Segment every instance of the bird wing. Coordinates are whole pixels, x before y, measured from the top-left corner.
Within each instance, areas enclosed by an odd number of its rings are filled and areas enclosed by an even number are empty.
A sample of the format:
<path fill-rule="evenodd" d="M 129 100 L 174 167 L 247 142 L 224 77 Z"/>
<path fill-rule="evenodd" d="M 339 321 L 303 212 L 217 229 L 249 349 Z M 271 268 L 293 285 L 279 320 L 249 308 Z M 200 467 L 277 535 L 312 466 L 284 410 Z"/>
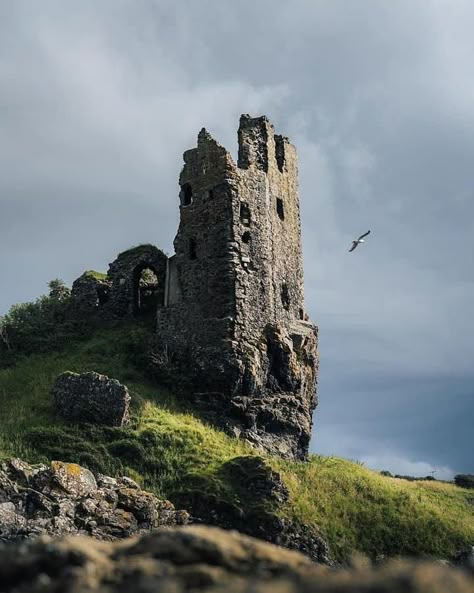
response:
<path fill-rule="evenodd" d="M 352 246 L 350 250 L 348 251 L 351 252 L 358 246 L 358 245 L 357 241 L 353 241 L 352 244 Z"/>
<path fill-rule="evenodd" d="M 365 237 L 370 234 L 371 231 L 369 229 L 367 232 L 361 235 L 358 239 L 359 240 Z"/>

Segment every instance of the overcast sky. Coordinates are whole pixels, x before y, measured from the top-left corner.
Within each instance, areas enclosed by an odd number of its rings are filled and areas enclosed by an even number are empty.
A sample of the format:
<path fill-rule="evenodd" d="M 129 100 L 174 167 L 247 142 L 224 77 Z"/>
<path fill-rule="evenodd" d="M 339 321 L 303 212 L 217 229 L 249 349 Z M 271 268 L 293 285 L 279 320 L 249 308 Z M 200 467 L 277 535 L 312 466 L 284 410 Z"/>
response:
<path fill-rule="evenodd" d="M 195 145 L 197 132 L 204 126 L 235 155 L 239 114 L 268 115 L 278 132 L 289 136 L 299 153 L 307 309 L 320 329 L 320 405 L 316 412 L 312 451 L 362 460 L 371 467 L 422 476 L 435 469 L 439 478 L 473 470 L 472 431 L 474 416 L 474 280 L 473 275 L 474 245 L 474 3 L 470 0 L 238 0 L 0 0 L 0 315 L 14 303 L 32 300 L 47 290 L 46 281 L 58 276 L 70 283 L 87 268 L 105 271 L 117 252 L 138 243 L 151 242 L 170 252 L 178 221 L 178 179 L 184 150 Z M 371 228 L 368 243 L 349 255 L 350 239 Z"/>

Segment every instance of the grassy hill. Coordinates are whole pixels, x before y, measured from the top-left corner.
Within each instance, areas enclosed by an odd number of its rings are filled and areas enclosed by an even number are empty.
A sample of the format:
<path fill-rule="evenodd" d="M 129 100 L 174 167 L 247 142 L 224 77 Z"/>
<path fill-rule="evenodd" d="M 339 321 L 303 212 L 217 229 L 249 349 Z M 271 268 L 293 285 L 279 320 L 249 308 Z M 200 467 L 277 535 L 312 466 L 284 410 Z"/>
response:
<path fill-rule="evenodd" d="M 227 461 L 242 455 L 258 455 L 256 451 L 210 426 L 174 397 L 172 393 L 151 383 L 142 370 L 140 354 L 147 333 L 145 327 L 136 325 L 98 330 L 90 337 L 70 344 L 59 352 L 34 354 L 19 359 L 13 366 L 0 370 L 0 457 L 18 456 L 32 462 L 55 459 L 76 462 L 102 472 L 127 474 L 158 495 L 172 500 L 198 482 L 201 488 L 228 502 L 238 500 L 239 492 L 220 470 Z M 449 557 L 461 548 L 474 543 L 474 493 L 449 484 L 433 481 L 408 481 L 385 477 L 358 464 L 337 458 L 313 455 L 307 463 L 288 462 L 274 457 L 264 456 L 268 463 L 281 474 L 290 492 L 290 501 L 274 509 L 276 513 L 318 527 L 330 546 L 333 556 L 340 561 L 356 550 L 370 555 L 425 554 Z M 55 376 L 66 370 L 79 372 L 93 370 L 117 378 L 129 387 L 133 400 L 132 424 L 126 429 L 68 425 L 53 415 L 50 392 Z"/>

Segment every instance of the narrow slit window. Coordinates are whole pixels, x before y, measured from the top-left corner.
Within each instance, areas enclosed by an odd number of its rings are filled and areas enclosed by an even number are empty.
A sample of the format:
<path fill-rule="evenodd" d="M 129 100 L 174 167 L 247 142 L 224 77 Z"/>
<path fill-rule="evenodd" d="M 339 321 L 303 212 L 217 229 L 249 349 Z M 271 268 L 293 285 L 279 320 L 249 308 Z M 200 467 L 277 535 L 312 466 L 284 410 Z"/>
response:
<path fill-rule="evenodd" d="M 290 306 L 290 297 L 288 287 L 286 283 L 283 283 L 281 289 L 281 298 L 282 304 L 285 310 L 289 310 Z"/>
<path fill-rule="evenodd" d="M 247 203 L 242 202 L 240 205 L 240 220 L 242 224 L 246 226 L 250 226 L 251 219 L 249 207 Z"/>
<path fill-rule="evenodd" d="M 188 183 L 186 183 L 181 186 L 180 199 L 182 207 L 183 206 L 187 206 L 191 205 L 193 197 L 192 186 Z"/>
<path fill-rule="evenodd" d="M 281 198 L 277 198 L 276 203 L 276 207 L 279 218 L 283 221 L 284 219 L 284 208 L 283 201 Z"/>
<path fill-rule="evenodd" d="M 194 239 L 190 239 L 189 242 L 189 257 L 192 261 L 193 260 L 197 259 L 197 247 L 196 240 Z"/>

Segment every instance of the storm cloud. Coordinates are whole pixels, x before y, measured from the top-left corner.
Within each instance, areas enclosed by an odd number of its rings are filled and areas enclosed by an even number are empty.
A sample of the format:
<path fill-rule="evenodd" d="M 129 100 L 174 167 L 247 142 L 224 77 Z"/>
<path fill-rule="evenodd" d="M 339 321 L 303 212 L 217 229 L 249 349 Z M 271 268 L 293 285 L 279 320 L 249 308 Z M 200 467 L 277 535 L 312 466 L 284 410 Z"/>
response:
<path fill-rule="evenodd" d="M 396 1 L 294 0 L 218 0 L 107 0 L 83 2 L 2 0 L 0 10 L 0 315 L 16 302 L 32 300 L 45 291 L 47 281 L 58 276 L 70 282 L 85 269 L 105 270 L 118 251 L 143 241 L 154 243 L 171 252 L 178 219 L 178 178 L 184 150 L 195 145 L 197 132 L 204 126 L 235 155 L 238 118 L 241 113 L 267 114 L 279 132 L 290 136 L 299 153 L 307 309 L 320 328 L 320 405 L 316 413 L 312 451 L 358 459 L 375 468 L 423 475 L 435 469 L 442 478 L 460 471 L 474 471 L 472 456 L 473 389 L 474 215 L 472 160 L 474 152 L 474 38 L 471 31 L 474 7 L 469 0 Z M 372 232 L 367 244 L 348 255 L 351 239 L 370 228 Z"/>

